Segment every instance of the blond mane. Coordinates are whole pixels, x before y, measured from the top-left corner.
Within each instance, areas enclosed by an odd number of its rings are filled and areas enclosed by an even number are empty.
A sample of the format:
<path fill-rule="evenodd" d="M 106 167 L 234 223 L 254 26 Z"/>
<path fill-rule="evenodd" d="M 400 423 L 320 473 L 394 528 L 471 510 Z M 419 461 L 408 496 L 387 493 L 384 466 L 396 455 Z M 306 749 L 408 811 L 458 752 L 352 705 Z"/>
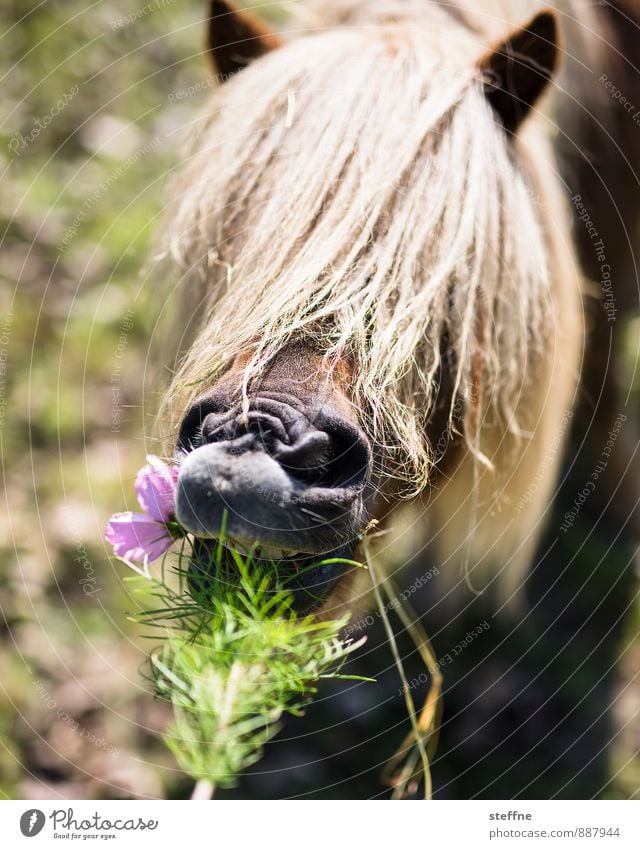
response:
<path fill-rule="evenodd" d="M 530 134 L 536 143 L 514 145 L 500 128 L 484 96 L 478 61 L 488 42 L 478 28 L 463 25 L 469 13 L 417 0 L 391 0 L 381 3 L 344 2 L 328 4 L 323 24 L 259 60 L 258 65 L 219 87 L 199 120 L 167 210 L 166 252 L 185 276 L 179 292 L 187 312 L 197 313 L 198 332 L 175 374 L 162 415 L 175 424 L 191 401 L 209 387 L 240 352 L 253 352 L 245 372 L 244 390 L 290 339 L 305 338 L 325 354 L 328 364 L 348 357 L 355 365 L 352 399 L 373 442 L 381 449 L 384 469 L 403 482 L 407 495 L 425 488 L 436 456 L 426 434 L 445 376 L 450 385 L 448 427 L 461 430 L 471 454 L 487 466 L 495 459 L 483 442 L 483 428 L 518 437 L 532 428 L 541 410 L 529 400 L 550 373 L 549 346 L 558 354 L 558 340 L 572 335 L 559 326 L 558 305 L 572 314 L 559 319 L 572 324 L 579 312 L 576 283 L 558 278 L 572 262 L 565 210 L 530 159 L 542 159 L 551 171 L 553 158 L 537 125 Z M 573 370 L 580 345 L 565 364 Z M 351 24 L 343 29 L 330 28 L 331 20 Z M 572 294 L 557 294 L 560 284 Z"/>

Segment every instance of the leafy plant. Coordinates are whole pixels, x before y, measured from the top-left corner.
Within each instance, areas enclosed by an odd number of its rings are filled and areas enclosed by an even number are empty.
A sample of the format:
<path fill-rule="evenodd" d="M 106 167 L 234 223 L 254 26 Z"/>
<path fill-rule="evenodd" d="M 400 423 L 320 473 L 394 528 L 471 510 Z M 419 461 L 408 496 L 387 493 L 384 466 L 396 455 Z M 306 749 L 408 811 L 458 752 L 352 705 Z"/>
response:
<path fill-rule="evenodd" d="M 175 505 L 178 469 L 150 454 L 133 484 L 142 513 L 129 511 L 113 514 L 104 533 L 117 556 L 151 584 L 150 592 L 160 605 L 138 616 L 143 623 L 163 630 L 163 647 L 152 656 L 152 679 L 156 692 L 173 703 L 174 721 L 166 740 L 183 770 L 197 781 L 194 798 L 210 798 L 216 786 L 233 787 L 240 773 L 261 757 L 264 744 L 276 734 L 283 712 L 299 713 L 317 691 L 317 682 L 324 677 L 344 677 L 339 670 L 348 656 L 363 643 L 340 638 L 340 632 L 350 617 L 322 622 L 309 615 L 300 617 L 294 611 L 294 594 L 314 595 L 298 583 L 304 573 L 319 566 L 363 566 L 353 561 L 335 558 L 279 571 L 279 564 L 257 556 L 257 549 L 244 556 L 225 545 L 226 514 L 222 519 L 218 544 L 193 538 L 177 519 Z M 387 765 L 386 780 L 394 789 L 394 799 L 416 794 L 422 774 L 426 799 L 431 797 L 430 749 L 434 751 L 439 723 L 441 676 L 427 635 L 392 588 L 390 580 L 379 581 L 365 537 L 362 544 L 378 608 L 400 678 L 412 729 Z M 426 703 L 418 716 L 383 598 L 383 591 L 411 636 L 433 680 Z M 177 591 L 165 579 L 165 558 L 177 539 L 183 542 L 176 569 Z M 148 564 L 164 554 L 161 581 L 153 581 Z"/>
<path fill-rule="evenodd" d="M 296 616 L 287 577 L 279 575 L 277 564 L 238 554 L 218 543 L 208 568 L 189 573 L 186 560 L 190 559 L 191 541 L 184 539 L 177 566 L 167 576 L 164 558 L 161 580 L 144 580 L 142 586 L 158 604 L 137 616 L 138 621 L 161 632 L 162 644 L 151 655 L 151 678 L 157 694 L 173 704 L 174 721 L 167 733 L 167 743 L 183 771 L 197 782 L 194 798 L 209 798 L 217 787 L 235 787 L 240 773 L 260 758 L 264 744 L 277 733 L 283 713 L 299 714 L 316 693 L 320 679 L 334 677 L 351 678 L 340 673 L 344 660 L 364 642 L 339 637 L 348 617 L 330 621 L 317 621 L 313 616 Z"/>

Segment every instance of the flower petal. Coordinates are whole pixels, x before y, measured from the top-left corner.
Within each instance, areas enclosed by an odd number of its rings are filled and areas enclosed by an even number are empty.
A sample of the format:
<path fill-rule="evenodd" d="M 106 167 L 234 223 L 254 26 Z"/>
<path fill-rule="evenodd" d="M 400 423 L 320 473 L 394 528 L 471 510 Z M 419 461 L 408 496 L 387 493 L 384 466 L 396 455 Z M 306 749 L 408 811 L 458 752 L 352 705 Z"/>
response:
<path fill-rule="evenodd" d="M 150 562 L 157 559 L 173 544 L 173 538 L 164 524 L 145 514 L 128 512 L 112 515 L 105 531 L 105 538 L 112 544 L 115 555 L 130 561 L 144 561 L 146 556 Z"/>
<path fill-rule="evenodd" d="M 166 523 L 171 520 L 175 512 L 175 495 L 179 470 L 175 467 L 170 466 L 155 456 L 151 455 L 147 457 L 148 464 L 141 468 L 136 478 L 135 487 L 139 503 L 143 510 L 156 520 Z"/>

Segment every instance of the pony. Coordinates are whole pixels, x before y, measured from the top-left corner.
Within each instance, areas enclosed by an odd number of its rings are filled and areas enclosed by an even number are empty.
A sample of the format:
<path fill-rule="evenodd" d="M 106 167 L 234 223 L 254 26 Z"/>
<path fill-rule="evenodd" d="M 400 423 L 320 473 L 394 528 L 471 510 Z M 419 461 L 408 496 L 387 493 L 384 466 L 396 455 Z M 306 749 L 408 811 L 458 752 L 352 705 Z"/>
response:
<path fill-rule="evenodd" d="M 370 520 L 387 521 L 407 500 L 417 506 L 422 525 L 448 569 L 506 565 L 516 581 L 529 561 L 555 481 L 554 460 L 525 511 L 516 510 L 574 401 L 583 346 L 579 267 L 573 250 L 566 199 L 562 195 L 538 102 L 557 64 L 557 21 L 544 10 L 496 44 L 480 10 L 401 0 L 384 4 L 340 3 L 325 12 L 329 21 L 284 44 L 246 13 L 216 2 L 212 5 L 210 51 L 224 80 L 198 125 L 170 203 L 169 253 L 189 275 L 182 286 L 188 311 L 198 313 L 199 331 L 175 374 L 162 415 L 179 426 L 178 446 L 182 452 L 177 518 L 200 537 L 218 537 L 226 513 L 228 537 L 241 545 L 259 541 L 262 551 L 284 561 L 350 555 Z M 346 569 L 338 583 L 352 585 L 355 571 Z"/>
<path fill-rule="evenodd" d="M 637 191 L 596 193 L 598 184 L 620 187 L 639 156 L 623 139 L 606 82 L 614 73 L 634 91 L 626 59 L 638 45 L 620 21 L 639 20 L 634 2 L 598 6 L 578 0 L 543 5 L 534 0 L 333 0 L 297 8 L 288 27 L 276 34 L 254 15 L 225 0 L 212 0 L 206 48 L 219 83 L 194 125 L 169 197 L 160 258 L 170 280 L 179 279 L 180 308 L 174 324 L 183 344 L 158 418 L 167 450 L 180 464 L 176 517 L 200 542 L 191 567 L 206 571 L 212 540 L 255 552 L 298 580 L 298 610 L 332 618 L 361 604 L 368 578 L 351 562 L 362 558 L 362 541 L 373 526 L 372 551 L 389 573 L 426 550 L 450 585 L 464 581 L 479 590 L 496 585 L 501 600 L 517 599 L 548 519 L 570 430 L 588 441 L 604 431 L 605 417 L 592 399 L 619 397 L 602 346 L 612 311 L 591 281 L 602 271 L 582 211 L 599 205 L 608 252 L 619 257 L 616 309 L 632 309 L 635 247 L 618 224 L 637 222 Z M 615 483 L 634 451 L 626 451 L 598 498 L 629 497 Z M 596 161 L 614 134 L 620 156 Z"/>

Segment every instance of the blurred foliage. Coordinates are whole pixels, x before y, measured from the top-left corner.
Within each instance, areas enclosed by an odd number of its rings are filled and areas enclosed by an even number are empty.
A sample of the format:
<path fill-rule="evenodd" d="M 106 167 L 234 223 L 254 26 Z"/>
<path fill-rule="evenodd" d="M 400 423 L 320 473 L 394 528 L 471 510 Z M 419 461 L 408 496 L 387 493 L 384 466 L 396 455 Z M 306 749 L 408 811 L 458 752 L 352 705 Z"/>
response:
<path fill-rule="evenodd" d="M 0 604 L 5 617 L 0 662 L 0 790 L 5 797 L 139 797 L 181 794 L 181 776 L 160 737 L 171 712 L 153 699 L 139 669 L 149 647 L 139 643 L 125 613 L 136 606 L 121 585 L 123 566 L 111 561 L 101 533 L 109 513 L 132 501 L 132 481 L 150 445 L 154 397 L 144 401 L 144 387 L 150 368 L 148 346 L 158 305 L 141 271 L 162 201 L 162 186 L 176 159 L 175 150 L 186 126 L 209 94 L 207 67 L 202 55 L 205 4 L 191 0 L 28 2 L 4 4 L 1 62 L 4 80 L 0 127 L 0 165 L 3 175 L 1 296 L 2 360 L 6 362 L 0 434 L 8 519 L 0 524 Z M 200 82 L 199 93 L 173 102 L 169 95 Z"/>

